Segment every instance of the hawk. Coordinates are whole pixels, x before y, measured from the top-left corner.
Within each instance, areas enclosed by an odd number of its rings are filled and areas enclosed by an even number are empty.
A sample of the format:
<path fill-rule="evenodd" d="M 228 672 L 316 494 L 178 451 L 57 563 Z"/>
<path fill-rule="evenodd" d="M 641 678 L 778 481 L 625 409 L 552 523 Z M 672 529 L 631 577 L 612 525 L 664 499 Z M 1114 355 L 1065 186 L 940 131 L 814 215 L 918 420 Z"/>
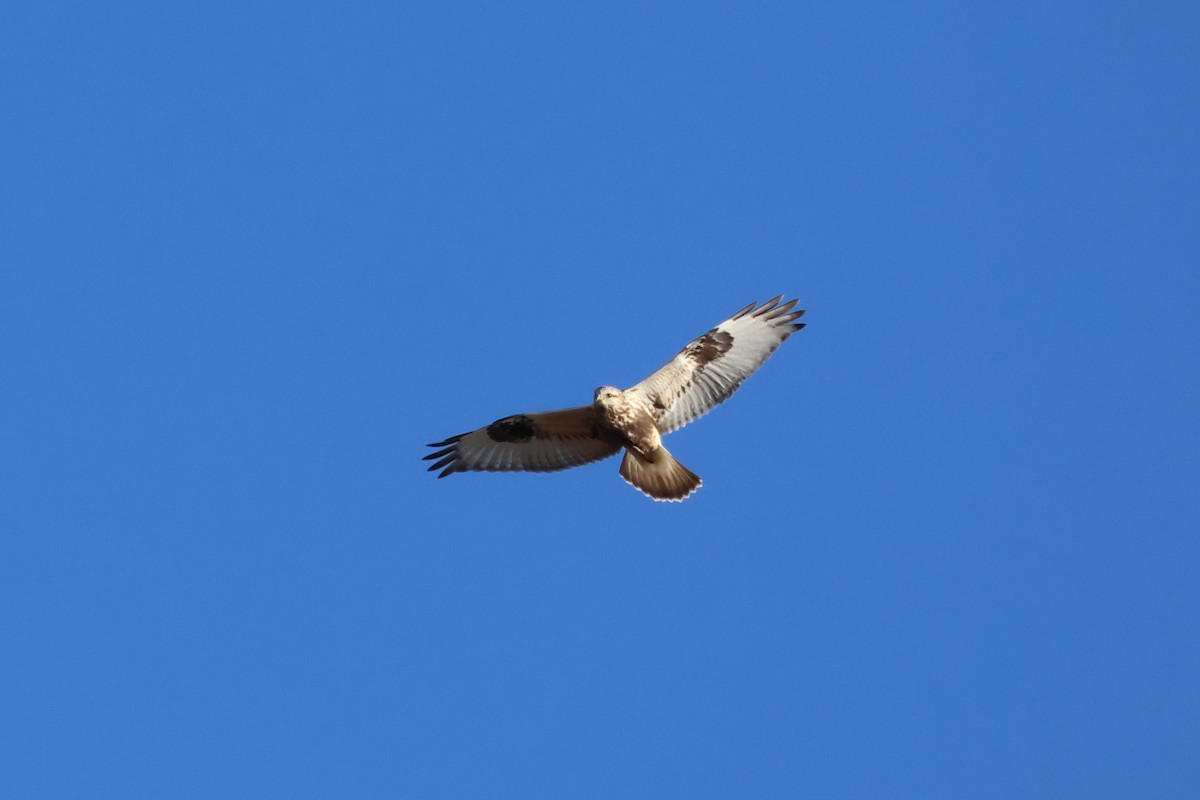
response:
<path fill-rule="evenodd" d="M 440 471 L 439 478 L 465 471 L 558 471 L 603 459 L 625 450 L 619 473 L 624 480 L 656 501 L 683 501 L 700 487 L 702 480 L 673 457 L 662 444 L 662 437 L 703 415 L 730 396 L 791 334 L 805 326 L 795 321 L 805 310 L 792 311 L 798 300 L 781 303 L 782 295 L 763 304 L 751 303 L 692 342 L 650 376 L 625 391 L 607 385 L 596 388 L 591 405 L 554 411 L 512 415 L 498 420 L 485 427 L 428 445 L 437 449 L 422 459 L 435 461 L 428 471 Z"/>

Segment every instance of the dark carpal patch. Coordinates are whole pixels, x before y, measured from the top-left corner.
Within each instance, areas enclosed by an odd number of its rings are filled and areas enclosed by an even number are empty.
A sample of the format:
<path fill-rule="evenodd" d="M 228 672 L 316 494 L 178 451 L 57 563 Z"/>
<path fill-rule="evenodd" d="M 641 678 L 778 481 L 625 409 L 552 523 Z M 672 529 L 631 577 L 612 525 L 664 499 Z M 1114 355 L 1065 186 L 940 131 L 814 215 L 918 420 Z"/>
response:
<path fill-rule="evenodd" d="M 697 365 L 702 367 L 716 359 L 731 349 L 733 342 L 733 336 L 726 331 L 722 331 L 714 328 L 689 346 L 690 355 Z"/>
<path fill-rule="evenodd" d="M 492 440 L 498 442 L 525 442 L 534 437 L 535 432 L 532 420 L 526 415 L 516 415 L 497 420 L 487 427 L 487 434 Z"/>

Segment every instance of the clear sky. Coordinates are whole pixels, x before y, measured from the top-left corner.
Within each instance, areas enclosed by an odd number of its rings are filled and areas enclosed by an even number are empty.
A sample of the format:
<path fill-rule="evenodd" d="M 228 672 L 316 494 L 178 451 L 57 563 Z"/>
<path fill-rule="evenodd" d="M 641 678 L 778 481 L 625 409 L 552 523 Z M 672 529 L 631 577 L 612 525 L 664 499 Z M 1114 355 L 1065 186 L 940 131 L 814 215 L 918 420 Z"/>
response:
<path fill-rule="evenodd" d="M 0 796 L 26 797 L 803 798 L 1192 798 L 1200 791 L 1200 334 L 1200 13 L 1194 3 L 251 3 L 30 3 L 6 10 L 0 30 Z M 511 414 L 587 403 L 598 384 L 630 385 L 740 306 L 781 293 L 800 298 L 808 323 L 725 406 L 667 439 L 670 449 L 706 482 L 685 504 L 655 504 L 623 484 L 615 459 L 557 475 L 456 475 L 440 482 L 424 471 L 424 445 Z"/>

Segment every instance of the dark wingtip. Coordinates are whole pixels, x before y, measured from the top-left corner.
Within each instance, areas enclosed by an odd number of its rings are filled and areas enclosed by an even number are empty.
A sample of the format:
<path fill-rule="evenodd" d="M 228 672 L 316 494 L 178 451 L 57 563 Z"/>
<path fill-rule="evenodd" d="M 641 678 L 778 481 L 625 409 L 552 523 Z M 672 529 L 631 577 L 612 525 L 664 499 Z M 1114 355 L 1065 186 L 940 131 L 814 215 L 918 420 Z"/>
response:
<path fill-rule="evenodd" d="M 780 305 L 773 310 L 768 316 L 769 319 L 776 319 L 788 313 L 798 302 L 798 297 Z"/>
<path fill-rule="evenodd" d="M 450 451 L 443 451 L 444 457 L 437 461 L 430 467 L 430 471 L 442 468 L 448 465 L 452 465 L 458 458 L 458 454 L 452 450 Z"/>
<path fill-rule="evenodd" d="M 466 434 L 462 434 L 447 438 L 446 440 L 438 442 L 430 443 L 426 446 L 433 447 L 444 447 L 452 445 L 460 441 Z"/>
<path fill-rule="evenodd" d="M 434 464 L 427 469 L 427 472 L 434 472 L 441 470 L 436 477 L 440 479 L 456 472 L 462 471 L 459 465 L 455 459 L 447 465 L 447 462 L 443 461 Z"/>
<path fill-rule="evenodd" d="M 757 317 L 766 314 L 775 308 L 782 299 L 784 295 L 778 295 L 769 300 L 761 306 L 754 312 L 754 316 Z"/>
<path fill-rule="evenodd" d="M 731 319 L 737 319 L 743 316 L 756 308 L 758 302 L 751 302 L 746 306 L 739 310 L 739 311 L 732 315 Z"/>

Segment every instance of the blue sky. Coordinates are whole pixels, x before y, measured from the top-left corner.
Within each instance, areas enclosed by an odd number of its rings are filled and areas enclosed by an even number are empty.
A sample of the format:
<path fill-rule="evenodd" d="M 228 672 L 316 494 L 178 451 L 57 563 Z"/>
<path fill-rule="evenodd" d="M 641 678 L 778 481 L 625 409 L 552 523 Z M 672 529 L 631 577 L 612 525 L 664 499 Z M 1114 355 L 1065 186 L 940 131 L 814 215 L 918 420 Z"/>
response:
<path fill-rule="evenodd" d="M 0 793 L 7 797 L 1192 797 L 1200 786 L 1200 525 L 1196 301 L 1200 293 L 1200 12 L 1187 3 L 245 4 L 35 4 L 4 13 L 0 179 L 0 636 Z M 800 298 L 808 322 L 727 405 L 667 441 L 706 485 L 684 505 L 653 504 L 620 481 L 615 460 L 556 475 L 457 475 L 439 482 L 423 471 L 424 444 L 513 413 L 584 404 L 598 384 L 631 385 L 733 310 L 780 293 Z"/>

